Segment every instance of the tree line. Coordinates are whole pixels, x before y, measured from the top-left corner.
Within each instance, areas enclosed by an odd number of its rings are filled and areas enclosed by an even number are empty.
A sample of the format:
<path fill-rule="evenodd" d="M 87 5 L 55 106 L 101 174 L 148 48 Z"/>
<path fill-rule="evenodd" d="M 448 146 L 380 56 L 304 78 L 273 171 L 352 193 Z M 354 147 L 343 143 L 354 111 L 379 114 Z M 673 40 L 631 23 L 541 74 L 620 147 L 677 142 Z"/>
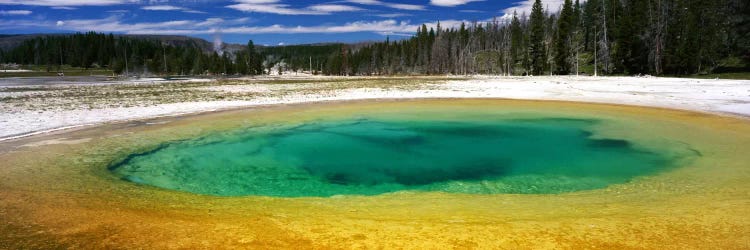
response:
<path fill-rule="evenodd" d="M 408 39 L 361 44 L 331 44 L 266 47 L 258 48 L 250 41 L 244 49 L 223 53 L 204 49 L 194 45 L 173 46 L 160 41 L 102 34 L 92 32 L 67 36 L 45 36 L 24 41 L 20 46 L 8 51 L 0 51 L 0 62 L 45 65 L 51 71 L 63 64 L 81 68 L 104 67 L 119 73 L 128 72 L 170 74 L 233 74 L 252 75 L 269 73 L 274 66 L 277 70 L 308 71 L 330 75 L 470 74 L 524 75 L 565 74 L 627 74 L 680 75 L 744 71 L 750 71 L 750 3 L 746 0 L 590 0 L 565 0 L 559 11 L 552 14 L 539 0 L 535 0 L 530 13 L 515 13 L 511 16 L 486 22 L 462 23 L 453 27 L 442 27 L 439 22 L 433 29 L 423 25 Z"/>
<path fill-rule="evenodd" d="M 93 68 L 107 68 L 119 74 L 153 74 L 210 75 L 229 74 L 257 75 L 263 73 L 262 64 L 264 60 L 256 50 L 251 39 L 244 50 L 236 51 L 232 53 L 220 53 L 220 51 L 208 51 L 196 44 L 171 45 L 166 42 L 155 39 L 109 35 L 93 32 L 61 36 L 42 36 L 26 40 L 14 48 L 8 51 L 0 51 L 0 62 L 28 65 L 37 65 L 46 66 L 47 71 L 59 71 L 62 64 L 86 69 Z"/>
<path fill-rule="evenodd" d="M 590 0 L 585 2 L 566 0 L 558 13 L 549 13 L 539 0 L 535 0 L 530 14 L 514 13 L 512 17 L 484 23 L 463 23 L 456 27 L 444 27 L 428 28 L 424 24 L 412 38 L 400 41 L 386 41 L 355 49 L 345 48 L 330 56 L 327 74 L 351 75 L 432 74 L 492 74 L 515 75 L 572 74 L 583 72 L 589 74 L 629 74 L 679 75 L 731 71 L 750 71 L 750 4 L 745 0 Z"/>

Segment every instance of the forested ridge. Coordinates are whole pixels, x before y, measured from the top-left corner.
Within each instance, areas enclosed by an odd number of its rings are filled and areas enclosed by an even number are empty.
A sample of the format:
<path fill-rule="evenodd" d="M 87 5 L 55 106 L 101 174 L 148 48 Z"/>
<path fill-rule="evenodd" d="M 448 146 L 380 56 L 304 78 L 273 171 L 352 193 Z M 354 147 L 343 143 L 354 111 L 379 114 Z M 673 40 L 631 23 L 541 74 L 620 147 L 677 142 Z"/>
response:
<path fill-rule="evenodd" d="M 171 74 L 192 75 L 215 74 L 233 74 L 254 75 L 263 73 L 262 64 L 264 60 L 255 48 L 253 42 L 249 41 L 243 49 L 225 53 L 220 50 L 213 50 L 207 51 L 204 45 L 191 42 L 169 43 L 155 39 L 120 36 L 116 37 L 112 34 L 103 34 L 92 32 L 62 36 L 42 36 L 27 40 L 9 51 L 0 51 L 0 60 L 4 63 L 14 63 L 26 65 L 39 65 L 46 66 L 47 70 L 54 71 L 59 70 L 59 65 L 68 65 L 83 68 L 108 68 L 117 73 L 139 74 Z"/>
<path fill-rule="evenodd" d="M 139 39 L 94 33 L 40 37 L 24 41 L 20 46 L 0 53 L 0 61 L 7 63 L 46 65 L 52 70 L 61 64 L 84 68 L 105 67 L 119 73 L 128 72 L 166 74 L 237 74 L 250 75 L 268 73 L 272 70 L 308 71 L 332 75 L 469 74 L 528 75 L 560 74 L 624 74 L 683 75 L 738 71 L 750 72 L 750 3 L 746 0 L 571 0 L 565 0 L 559 12 L 551 13 L 538 0 L 534 3 L 531 13 L 515 13 L 511 18 L 501 18 L 486 22 L 464 23 L 450 27 L 422 25 L 413 37 L 402 40 L 353 45 L 341 44 L 304 45 L 255 48 L 251 40 L 244 49 L 229 51 L 206 51 L 199 46 L 188 44 L 172 45 L 150 39 Z"/>
<path fill-rule="evenodd" d="M 579 72 L 606 74 L 626 74 L 683 75 L 728 70 L 747 71 L 750 60 L 750 4 L 747 0 L 590 0 L 585 2 L 566 0 L 559 13 L 548 13 L 537 0 L 531 13 L 517 13 L 509 20 L 496 20 L 485 23 L 473 23 L 444 28 L 439 25 L 434 29 L 423 25 L 412 39 L 380 43 L 356 50 L 348 50 L 333 56 L 333 63 L 327 74 L 393 74 L 408 73 L 431 74 L 509 74 L 513 75 L 572 74 Z"/>

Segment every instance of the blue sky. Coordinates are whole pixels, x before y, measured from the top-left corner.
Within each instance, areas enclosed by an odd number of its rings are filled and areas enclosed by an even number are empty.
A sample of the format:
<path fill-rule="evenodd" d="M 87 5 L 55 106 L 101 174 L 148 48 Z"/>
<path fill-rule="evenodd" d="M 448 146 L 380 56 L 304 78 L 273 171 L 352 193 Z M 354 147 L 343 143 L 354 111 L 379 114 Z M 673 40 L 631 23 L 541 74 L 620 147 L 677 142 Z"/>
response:
<path fill-rule="evenodd" d="M 443 26 L 450 26 L 465 21 L 486 21 L 505 16 L 513 11 L 528 12 L 533 0 L 408 0 L 404 1 L 382 0 L 310 0 L 302 1 L 280 0 L 228 0 L 224 1 L 210 0 L 0 0 L 0 33 L 7 34 L 32 33 L 63 33 L 93 31 L 108 33 L 133 34 L 162 34 L 185 35 L 203 38 L 212 41 L 217 39 L 231 43 L 246 43 L 249 38 L 257 44 L 273 45 L 327 42 L 348 42 L 382 40 L 389 36 L 393 39 L 410 36 L 423 23 L 433 26 L 439 20 Z M 555 12 L 562 0 L 543 0 L 544 4 Z"/>

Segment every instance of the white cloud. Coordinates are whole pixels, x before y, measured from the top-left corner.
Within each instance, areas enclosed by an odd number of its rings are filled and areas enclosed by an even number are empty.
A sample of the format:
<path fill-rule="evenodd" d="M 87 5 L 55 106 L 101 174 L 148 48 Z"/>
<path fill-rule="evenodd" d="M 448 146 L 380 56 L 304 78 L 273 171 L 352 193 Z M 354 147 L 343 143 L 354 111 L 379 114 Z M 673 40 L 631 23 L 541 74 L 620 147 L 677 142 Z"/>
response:
<path fill-rule="evenodd" d="M 203 20 L 178 20 L 163 22 L 131 23 L 124 23 L 119 16 L 113 16 L 103 19 L 93 19 L 63 20 L 51 25 L 47 22 L 47 28 L 55 25 L 58 30 L 73 31 L 90 31 L 132 34 L 162 34 L 185 35 L 214 34 L 220 30 L 222 34 L 300 34 L 304 33 L 311 34 L 329 34 L 363 32 L 394 35 L 405 34 L 412 34 L 423 24 L 404 21 L 389 20 L 375 21 L 359 21 L 336 25 L 289 26 L 277 24 L 264 26 L 246 26 L 239 24 L 250 20 L 244 19 L 225 20 L 220 18 L 210 18 Z M 453 20 L 441 21 L 442 27 L 452 27 L 457 26 L 463 21 Z M 40 27 L 40 24 L 26 23 L 25 27 Z M 427 27 L 435 27 L 437 23 L 427 23 Z"/>
<path fill-rule="evenodd" d="M 371 32 L 379 34 L 413 34 L 423 24 L 419 23 L 412 23 L 407 21 L 385 20 L 380 21 L 362 21 L 352 22 L 340 25 L 297 26 L 272 25 L 268 26 L 240 27 L 226 28 L 221 31 L 225 33 L 248 34 L 287 34 L 310 33 L 343 33 L 366 32 Z M 467 22 L 463 20 L 448 20 L 444 21 L 440 21 L 442 27 L 455 27 L 459 26 L 461 22 Z M 437 22 L 424 24 L 428 27 L 432 28 L 436 27 Z"/>
<path fill-rule="evenodd" d="M 252 19 L 248 17 L 243 17 L 245 18 L 238 18 L 231 21 L 234 23 L 240 24 L 250 22 Z"/>
<path fill-rule="evenodd" d="M 145 6 L 140 9 L 147 10 L 162 11 L 166 11 L 183 10 L 183 8 L 169 5 L 156 5 L 152 6 Z"/>
<path fill-rule="evenodd" d="M 289 5 L 283 4 L 259 4 L 241 3 L 239 4 L 229 5 L 225 7 L 241 11 L 246 12 L 269 13 L 283 15 L 322 15 L 329 14 L 324 12 L 309 10 L 295 9 L 289 8 Z"/>
<path fill-rule="evenodd" d="M 135 0 L 0 0 L 0 5 L 21 5 L 44 6 L 100 6 L 115 5 L 133 3 L 138 1 Z"/>
<path fill-rule="evenodd" d="M 312 5 L 305 8 L 294 8 L 288 4 L 284 4 L 279 0 L 235 0 L 236 4 L 226 6 L 225 7 L 245 12 L 268 13 L 282 15 L 328 15 L 337 12 L 361 11 L 361 8 L 346 5 L 334 4 L 322 4 Z"/>
<path fill-rule="evenodd" d="M 149 6 L 145 6 L 140 9 L 154 11 L 179 11 L 187 13 L 192 13 L 205 14 L 205 12 L 193 10 L 188 8 L 181 7 L 169 5 L 153 5 Z"/>
<path fill-rule="evenodd" d="M 129 33 L 146 34 L 144 31 L 150 31 L 148 34 L 167 34 L 161 31 L 172 31 L 168 34 L 177 34 L 175 30 L 183 29 L 187 31 L 194 27 L 199 22 L 186 20 L 179 20 L 162 22 L 126 24 L 121 22 L 118 16 L 112 16 L 104 19 L 88 19 L 66 20 L 58 21 L 56 24 L 57 28 L 64 30 L 79 31 L 93 31 L 111 33 Z M 180 33 L 184 35 L 188 33 Z"/>
<path fill-rule="evenodd" d="M 406 33 L 388 32 L 379 32 L 377 33 L 383 36 L 397 36 L 410 37 L 414 35 L 413 33 Z"/>
<path fill-rule="evenodd" d="M 74 7 L 60 6 L 55 6 L 51 7 L 51 9 L 60 10 L 74 10 L 78 9 Z"/>
<path fill-rule="evenodd" d="M 6 11 L 4 10 L 0 10 L 0 15 L 6 16 L 15 15 L 28 15 L 32 14 L 32 11 L 26 10 L 10 10 Z"/>
<path fill-rule="evenodd" d="M 0 20 L 0 30 L 19 29 L 33 30 L 38 29 L 50 29 L 67 32 L 74 31 L 86 32 L 93 31 L 107 33 L 138 34 L 206 35 L 215 34 L 220 30 L 222 34 L 333 34 L 367 32 L 384 35 L 395 35 L 399 36 L 413 34 L 422 24 L 409 21 L 398 21 L 393 19 L 379 20 L 366 20 L 334 24 L 317 24 L 293 26 L 279 24 L 259 25 L 251 25 L 255 20 L 247 17 L 234 19 L 227 19 L 216 17 L 201 19 L 194 19 L 174 20 L 159 22 L 132 22 L 122 14 L 114 14 L 106 18 L 98 19 L 23 20 Z M 330 4 L 306 6 L 303 10 L 321 13 L 331 13 L 339 11 L 354 11 L 362 9 L 346 5 Z M 445 20 L 441 22 L 442 27 L 457 27 L 463 20 Z M 168 5 L 147 6 L 159 10 L 178 10 Z M 272 2 L 270 6 L 279 2 L 274 0 L 241 0 L 245 3 L 254 2 Z M 379 15 L 390 18 L 407 15 L 399 13 Z M 435 27 L 437 23 L 427 23 L 427 27 Z"/>
<path fill-rule="evenodd" d="M 247 23 L 253 20 L 247 17 L 227 20 L 220 18 L 212 17 L 214 18 L 208 18 L 203 21 L 196 21 L 194 22 L 194 26 L 201 27 L 215 27 L 223 25 L 238 25 Z"/>
<path fill-rule="evenodd" d="M 386 6 L 391 8 L 405 10 L 423 10 L 427 7 L 421 5 L 405 4 L 390 3 L 386 5 Z"/>
<path fill-rule="evenodd" d="M 507 8 L 503 10 L 504 15 L 503 18 L 509 18 L 513 16 L 514 10 L 519 16 L 523 13 L 530 15 L 534 0 L 525 0 L 520 2 L 516 2 L 513 7 Z M 559 12 L 565 0 L 541 0 L 542 6 L 544 10 L 550 13 L 555 13 Z M 585 2 L 585 0 L 581 0 L 581 3 Z"/>
<path fill-rule="evenodd" d="M 27 28 L 38 28 L 54 26 L 54 22 L 52 22 L 41 20 L 8 20 L 0 19 L 0 30 L 20 29 Z"/>
<path fill-rule="evenodd" d="M 255 34 L 262 34 L 266 33 L 281 34 L 314 33 L 342 33 L 365 32 L 414 32 L 420 26 L 406 22 L 400 22 L 393 20 L 384 20 L 382 21 L 360 21 L 348 23 L 341 25 L 329 25 L 307 26 L 290 26 L 278 25 L 247 27 L 238 27 L 222 29 L 226 33 Z"/>
<path fill-rule="evenodd" d="M 388 13 L 384 14 L 374 14 L 373 16 L 381 17 L 386 18 L 395 18 L 400 17 L 411 16 L 411 14 L 399 13 Z"/>
<path fill-rule="evenodd" d="M 182 11 L 182 12 L 186 13 L 201 14 L 207 14 L 207 13 L 203 11 L 200 11 L 187 9 Z"/>
<path fill-rule="evenodd" d="M 321 4 L 317 5 L 313 5 L 308 7 L 308 9 L 324 12 L 343 12 L 360 11 L 364 9 L 362 9 L 357 7 L 345 5 L 331 4 Z"/>
<path fill-rule="evenodd" d="M 372 5 L 383 6 L 396 9 L 407 10 L 422 10 L 426 9 L 426 7 L 421 5 L 410 4 L 394 3 L 385 2 L 378 0 L 347 0 L 347 2 L 365 5 Z"/>
<path fill-rule="evenodd" d="M 217 25 L 222 24 L 225 20 L 221 18 L 207 18 L 206 20 L 202 22 L 196 23 L 196 26 L 213 26 Z"/>
<path fill-rule="evenodd" d="M 279 0 L 236 0 L 234 1 L 239 3 L 256 4 L 263 4 L 278 3 L 281 1 Z"/>
<path fill-rule="evenodd" d="M 467 4 L 467 3 L 481 1 L 485 1 L 483 0 L 430 0 L 430 3 L 433 5 L 446 7 L 450 7 Z"/>

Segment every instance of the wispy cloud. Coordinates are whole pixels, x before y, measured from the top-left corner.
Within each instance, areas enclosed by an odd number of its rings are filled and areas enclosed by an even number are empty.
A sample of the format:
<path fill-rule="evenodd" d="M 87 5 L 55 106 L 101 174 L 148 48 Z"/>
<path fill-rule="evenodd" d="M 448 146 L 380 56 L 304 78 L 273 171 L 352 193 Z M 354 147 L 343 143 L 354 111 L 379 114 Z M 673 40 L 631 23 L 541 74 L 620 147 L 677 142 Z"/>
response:
<path fill-rule="evenodd" d="M 0 19 L 0 30 L 22 29 L 27 28 L 33 29 L 37 28 L 50 27 L 54 26 L 54 23 L 50 23 L 49 21 L 29 20 L 6 20 Z"/>
<path fill-rule="evenodd" d="M 385 20 L 381 21 L 362 21 L 352 22 L 340 25 L 297 26 L 274 25 L 266 26 L 262 26 L 225 28 L 221 31 L 228 33 L 253 34 L 266 34 L 270 33 L 277 34 L 319 33 L 342 33 L 365 32 L 374 32 L 378 33 L 383 32 L 411 32 L 415 31 L 419 25 L 408 23 L 410 22 L 400 22 L 393 20 Z"/>
<path fill-rule="evenodd" d="M 47 28 L 69 31 L 92 31 L 131 34 L 162 34 L 185 35 L 213 34 L 220 30 L 223 34 L 328 34 L 366 32 L 388 35 L 395 35 L 412 34 L 420 27 L 422 23 L 412 23 L 408 21 L 397 21 L 392 19 L 377 21 L 358 21 L 335 25 L 292 26 L 277 24 L 262 26 L 246 26 L 241 23 L 251 21 L 247 19 L 226 20 L 219 18 L 210 18 L 203 20 L 177 20 L 161 22 L 124 23 L 120 16 L 113 16 L 103 19 L 93 19 L 61 20 L 51 24 L 46 21 Z M 440 22 L 443 27 L 457 26 L 464 20 L 449 20 Z M 436 23 L 427 23 L 427 27 L 436 27 Z M 40 24 L 29 24 L 36 26 Z"/>
<path fill-rule="evenodd" d="M 254 20 L 248 17 L 242 17 L 244 18 L 239 18 L 231 20 L 232 23 L 235 24 L 242 24 L 247 23 L 252 21 Z"/>
<path fill-rule="evenodd" d="M 187 13 L 193 13 L 204 14 L 207 12 L 193 10 L 188 8 L 169 5 L 153 5 L 149 6 L 145 6 L 140 9 L 154 11 L 179 11 Z"/>
<path fill-rule="evenodd" d="M 0 5 L 21 5 L 44 6 L 103 6 L 125 4 L 139 2 L 136 0 L 0 0 Z"/>
<path fill-rule="evenodd" d="M 399 17 L 412 16 L 411 14 L 401 13 L 387 13 L 383 14 L 375 14 L 371 15 L 374 16 L 386 18 L 395 18 Z"/>
<path fill-rule="evenodd" d="M 208 18 L 203 21 L 201 21 L 195 22 L 195 26 L 200 27 L 215 27 L 223 25 L 240 25 L 245 24 L 251 21 L 251 19 L 246 17 L 245 18 L 241 18 L 226 20 L 222 18 Z"/>
<path fill-rule="evenodd" d="M 362 9 L 357 7 L 345 5 L 331 4 L 321 4 L 317 5 L 313 5 L 308 7 L 308 9 L 324 12 L 330 13 L 335 12 L 343 12 L 360 11 L 364 9 Z"/>
<path fill-rule="evenodd" d="M 32 11 L 26 10 L 10 10 L 4 11 L 6 10 L 0 10 L 0 15 L 4 16 L 19 15 L 28 15 L 32 14 Z"/>
<path fill-rule="evenodd" d="M 85 19 L 63 20 L 57 21 L 55 27 L 56 25 L 58 29 L 76 31 L 95 31 L 102 32 L 125 33 L 135 33 L 144 34 L 143 30 L 147 30 L 156 31 L 151 34 L 163 34 L 160 30 L 183 29 L 188 30 L 189 28 L 197 23 L 196 21 L 180 20 L 161 22 L 149 22 L 128 24 L 122 22 L 118 16 L 112 16 L 104 19 Z"/>
<path fill-rule="evenodd" d="M 459 10 L 459 12 L 466 13 L 485 13 L 485 11 L 475 10 Z"/>
<path fill-rule="evenodd" d="M 378 0 L 346 0 L 346 2 L 354 3 L 364 5 L 368 5 L 383 6 L 396 9 L 407 10 L 425 10 L 426 8 L 425 6 L 421 5 L 410 4 L 394 3 L 385 2 Z"/>
<path fill-rule="evenodd" d="M 406 33 L 388 32 L 378 32 L 378 34 L 385 36 L 396 36 L 409 37 L 415 35 L 412 33 Z"/>
<path fill-rule="evenodd" d="M 60 10 L 74 10 L 78 9 L 74 7 L 62 6 L 55 6 L 51 7 L 51 9 Z"/>
<path fill-rule="evenodd" d="M 214 26 L 219 25 L 225 22 L 225 20 L 221 18 L 209 18 L 204 21 L 196 23 L 195 25 L 198 26 L 202 27 L 207 26 Z"/>
<path fill-rule="evenodd" d="M 318 4 L 309 6 L 305 8 L 293 8 L 291 5 L 282 3 L 280 0 L 235 0 L 236 4 L 229 5 L 225 7 L 240 11 L 247 12 L 266 13 L 282 15 L 328 15 L 337 12 L 342 12 L 361 11 L 362 9 L 357 7 L 338 4 Z"/>
<path fill-rule="evenodd" d="M 459 5 L 463 5 L 472 2 L 485 1 L 483 0 L 430 0 L 430 4 L 438 6 L 449 7 L 457 6 Z"/>
<path fill-rule="evenodd" d="M 516 2 L 514 6 L 503 10 L 504 16 L 502 17 L 507 18 L 511 17 L 515 11 L 519 16 L 523 13 L 530 14 L 534 1 L 535 0 L 523 0 L 525 1 Z M 545 10 L 551 13 L 555 13 L 560 11 L 561 7 L 565 0 L 542 0 L 542 5 Z M 585 3 L 585 0 L 580 1 Z"/>

